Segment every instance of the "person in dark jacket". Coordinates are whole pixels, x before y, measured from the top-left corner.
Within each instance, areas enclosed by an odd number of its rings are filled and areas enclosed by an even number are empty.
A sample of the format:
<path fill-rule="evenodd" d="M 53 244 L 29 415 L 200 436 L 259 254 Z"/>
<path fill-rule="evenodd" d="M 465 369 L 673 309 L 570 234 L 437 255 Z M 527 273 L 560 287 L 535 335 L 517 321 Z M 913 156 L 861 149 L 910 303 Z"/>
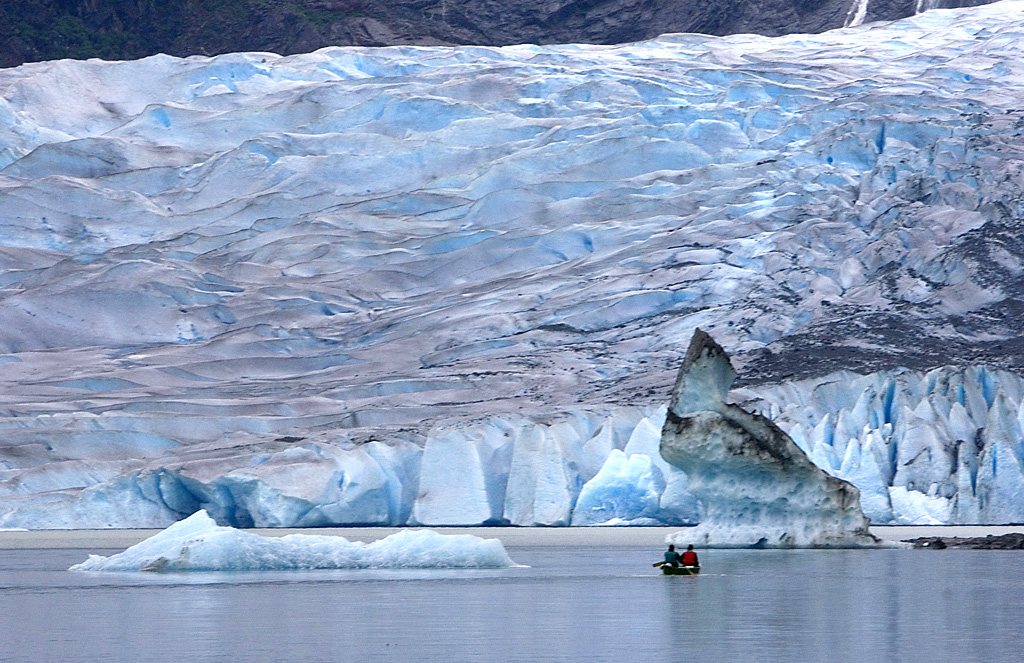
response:
<path fill-rule="evenodd" d="M 675 546 L 670 544 L 664 555 L 665 560 L 664 564 L 675 568 L 679 568 L 680 556 L 675 550 Z"/>

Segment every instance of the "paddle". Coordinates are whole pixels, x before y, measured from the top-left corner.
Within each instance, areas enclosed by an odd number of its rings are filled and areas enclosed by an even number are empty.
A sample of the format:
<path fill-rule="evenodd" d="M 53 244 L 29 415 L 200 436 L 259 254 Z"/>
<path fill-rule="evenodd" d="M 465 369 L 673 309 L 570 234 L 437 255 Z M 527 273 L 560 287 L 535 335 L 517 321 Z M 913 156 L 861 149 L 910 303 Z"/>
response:
<path fill-rule="evenodd" d="M 660 567 L 666 564 L 666 562 L 664 561 L 659 561 L 661 562 L 657 562 L 652 565 L 654 567 Z"/>

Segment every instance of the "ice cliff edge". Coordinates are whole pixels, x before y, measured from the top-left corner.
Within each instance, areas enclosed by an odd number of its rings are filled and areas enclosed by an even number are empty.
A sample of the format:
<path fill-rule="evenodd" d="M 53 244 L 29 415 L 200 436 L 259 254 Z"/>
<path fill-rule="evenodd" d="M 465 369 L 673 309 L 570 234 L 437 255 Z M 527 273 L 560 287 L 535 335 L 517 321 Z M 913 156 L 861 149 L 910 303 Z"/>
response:
<path fill-rule="evenodd" d="M 862 547 L 879 545 L 879 541 L 868 532 L 869 521 L 860 509 L 858 488 L 847 482 L 831 476 L 813 464 L 792 439 L 769 419 L 725 402 L 736 373 L 725 351 L 708 334 L 698 329 L 694 334 L 674 387 L 659 449 L 665 460 L 685 471 L 689 478 L 689 491 L 702 502 L 705 511 L 700 526 L 668 536 L 668 542 L 713 547 Z"/>

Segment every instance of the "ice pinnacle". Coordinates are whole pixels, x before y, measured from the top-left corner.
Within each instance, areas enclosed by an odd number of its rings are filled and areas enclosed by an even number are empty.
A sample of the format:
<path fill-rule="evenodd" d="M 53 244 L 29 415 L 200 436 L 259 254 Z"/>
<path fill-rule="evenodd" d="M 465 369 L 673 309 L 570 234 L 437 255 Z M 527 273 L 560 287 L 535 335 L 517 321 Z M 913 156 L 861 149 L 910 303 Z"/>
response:
<path fill-rule="evenodd" d="M 669 542 L 716 547 L 859 547 L 879 545 L 879 541 L 868 533 L 869 521 L 860 509 L 858 489 L 847 482 L 829 475 L 813 464 L 787 434 L 766 417 L 748 412 L 726 400 L 736 374 L 726 352 L 708 334 L 698 329 L 694 334 L 676 382 L 662 434 L 660 450 L 665 460 L 688 473 L 690 492 L 702 502 L 704 513 L 700 526 L 670 535 Z"/>

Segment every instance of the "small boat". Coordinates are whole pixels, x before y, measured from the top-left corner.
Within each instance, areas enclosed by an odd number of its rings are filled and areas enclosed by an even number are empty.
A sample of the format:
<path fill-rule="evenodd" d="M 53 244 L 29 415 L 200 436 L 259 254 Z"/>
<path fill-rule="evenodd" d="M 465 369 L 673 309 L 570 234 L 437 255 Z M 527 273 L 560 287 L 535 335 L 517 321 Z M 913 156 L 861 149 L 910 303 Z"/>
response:
<path fill-rule="evenodd" d="M 660 566 L 664 575 L 696 575 L 700 573 L 700 566 L 687 566 L 673 567 L 667 564 Z"/>

